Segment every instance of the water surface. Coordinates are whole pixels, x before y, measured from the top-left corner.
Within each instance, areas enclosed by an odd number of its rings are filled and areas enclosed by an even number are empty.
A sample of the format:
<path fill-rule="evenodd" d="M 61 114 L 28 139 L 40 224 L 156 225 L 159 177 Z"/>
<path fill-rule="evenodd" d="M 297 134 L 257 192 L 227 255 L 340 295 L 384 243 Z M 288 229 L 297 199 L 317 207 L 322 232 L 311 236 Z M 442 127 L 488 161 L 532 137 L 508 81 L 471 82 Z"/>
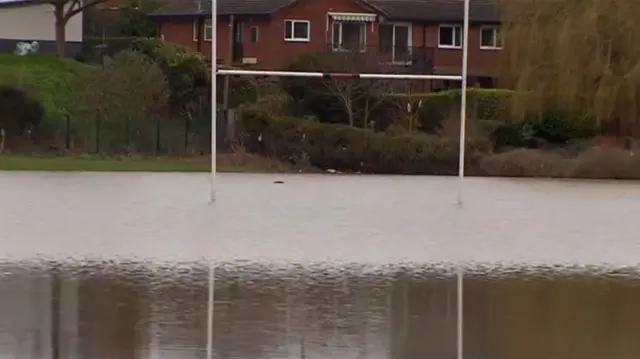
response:
<path fill-rule="evenodd" d="M 206 334 L 207 260 L 216 262 L 215 349 L 219 358 L 334 358 L 455 359 L 456 288 L 452 267 L 465 267 L 465 359 L 609 358 L 620 359 L 640 357 L 640 279 L 638 272 L 639 185 L 632 182 L 598 182 L 466 178 L 463 207 L 456 205 L 457 180 L 445 177 L 273 175 L 219 175 L 218 203 L 208 205 L 208 177 L 204 174 L 138 174 L 0 172 L 0 234 L 0 358 L 205 358 Z"/>
<path fill-rule="evenodd" d="M 2 257 L 15 259 L 42 256 L 57 258 L 132 258 L 159 261 L 191 261 L 199 259 L 310 263 L 314 262 L 392 264 L 402 262 L 588 265 L 637 266 L 639 249 L 640 184 L 632 182 L 600 182 L 495 179 L 469 178 L 465 180 L 463 208 L 456 205 L 457 180 L 447 177 L 287 175 L 220 174 L 218 203 L 208 205 L 208 176 L 204 174 L 167 174 L 41 173 L 15 172 L 0 174 L 3 201 L 0 205 Z M 284 180 L 285 184 L 273 184 L 274 180 Z"/>

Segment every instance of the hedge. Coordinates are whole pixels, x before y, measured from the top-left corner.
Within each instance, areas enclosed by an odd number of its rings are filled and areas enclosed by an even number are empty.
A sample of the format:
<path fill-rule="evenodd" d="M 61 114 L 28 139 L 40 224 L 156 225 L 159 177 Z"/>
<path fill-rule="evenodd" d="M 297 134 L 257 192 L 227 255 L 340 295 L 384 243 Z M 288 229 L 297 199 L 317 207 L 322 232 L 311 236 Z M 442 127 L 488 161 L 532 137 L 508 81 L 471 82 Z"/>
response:
<path fill-rule="evenodd" d="M 540 113 L 527 114 L 519 118 L 513 114 L 512 107 L 514 91 L 506 89 L 486 89 L 472 88 L 467 91 L 467 112 L 471 121 L 492 121 L 497 124 L 491 136 L 496 148 L 507 147 L 537 147 L 543 142 L 556 143 L 565 143 L 571 140 L 591 137 L 601 131 L 596 122 L 556 108 L 550 108 Z M 419 130 L 428 133 L 437 133 L 443 122 L 452 117 L 459 117 L 461 90 L 451 90 L 441 92 L 424 94 L 410 97 L 416 105 L 420 104 L 419 111 Z"/>
<path fill-rule="evenodd" d="M 320 123 L 312 119 L 290 117 L 274 118 L 259 110 L 247 110 L 242 115 L 239 125 L 243 134 L 242 143 L 249 152 L 296 163 L 307 161 L 314 166 L 325 169 L 334 169 L 338 171 L 389 174 L 420 174 L 453 175 L 458 172 L 458 140 L 423 134 L 393 136 L 343 125 Z M 475 167 L 479 162 L 481 155 L 490 150 L 490 143 L 486 141 L 474 141 L 467 142 L 466 167 Z"/>
<path fill-rule="evenodd" d="M 417 95 L 412 97 L 412 100 L 417 103 L 421 102 L 419 107 L 420 129 L 425 132 L 435 132 L 446 119 L 459 116 L 460 112 L 461 90 L 451 90 L 440 92 Z M 478 119 L 505 122 L 510 122 L 511 118 L 511 114 L 510 105 L 513 91 L 505 89 L 478 89 L 472 88 L 467 91 L 467 105 L 468 113 L 473 114 L 473 117 Z"/>
<path fill-rule="evenodd" d="M 44 117 L 44 109 L 37 99 L 22 89 L 14 86 L 0 84 L 0 127 L 9 132 L 18 131 L 16 132 L 21 133 L 30 126 L 37 127 Z M 12 133 L 14 136 L 16 133 Z"/>

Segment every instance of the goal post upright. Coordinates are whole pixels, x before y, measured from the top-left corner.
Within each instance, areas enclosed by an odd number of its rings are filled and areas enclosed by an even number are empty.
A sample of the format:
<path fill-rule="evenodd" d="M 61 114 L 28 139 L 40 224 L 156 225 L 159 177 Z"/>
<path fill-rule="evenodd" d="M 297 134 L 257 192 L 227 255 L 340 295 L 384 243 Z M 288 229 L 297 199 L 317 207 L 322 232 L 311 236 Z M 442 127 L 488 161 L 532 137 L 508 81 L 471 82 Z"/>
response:
<path fill-rule="evenodd" d="M 463 41 L 461 73 L 461 87 L 460 120 L 459 149 L 458 188 L 458 204 L 461 205 L 463 200 L 462 194 L 464 175 L 465 154 L 466 134 L 467 106 L 467 89 L 468 67 L 468 51 L 470 7 L 470 0 L 464 0 L 463 33 Z"/>
<path fill-rule="evenodd" d="M 462 193 L 463 189 L 466 139 L 467 101 L 469 37 L 470 9 L 470 0 L 464 0 L 463 9 L 463 48 L 461 70 L 460 130 L 459 139 L 459 158 L 458 181 L 458 205 L 462 205 L 463 201 L 463 197 Z M 457 331 L 456 336 L 456 359 L 464 359 L 464 268 L 462 262 L 459 266 L 457 276 L 457 314 L 456 327 Z"/>
<path fill-rule="evenodd" d="M 210 203 L 214 203 L 216 200 L 216 189 L 217 185 L 216 181 L 217 171 L 217 103 L 217 29 L 217 0 L 211 0 L 211 24 L 212 28 L 211 45 L 211 112 L 211 162 L 210 185 Z M 200 36 L 204 36 L 204 34 L 197 34 Z"/>

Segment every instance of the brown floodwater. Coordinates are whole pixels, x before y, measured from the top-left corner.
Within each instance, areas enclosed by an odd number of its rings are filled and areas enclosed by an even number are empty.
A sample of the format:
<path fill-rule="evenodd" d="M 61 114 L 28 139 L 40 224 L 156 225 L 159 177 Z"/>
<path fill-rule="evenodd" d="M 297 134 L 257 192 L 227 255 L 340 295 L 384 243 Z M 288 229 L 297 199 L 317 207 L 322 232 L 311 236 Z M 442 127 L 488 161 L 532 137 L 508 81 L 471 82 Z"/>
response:
<path fill-rule="evenodd" d="M 602 359 L 640 358 L 640 293 L 638 224 L 640 185 L 630 182 L 600 182 L 491 179 L 465 179 L 463 207 L 456 205 L 456 179 L 443 177 L 265 175 L 221 175 L 217 204 L 207 204 L 208 178 L 202 174 L 0 173 L 0 262 L 0 358 L 205 358 L 208 260 L 216 263 L 214 346 L 217 358 L 340 358 L 455 359 L 456 350 L 456 283 L 453 268 L 464 267 L 465 359 Z"/>

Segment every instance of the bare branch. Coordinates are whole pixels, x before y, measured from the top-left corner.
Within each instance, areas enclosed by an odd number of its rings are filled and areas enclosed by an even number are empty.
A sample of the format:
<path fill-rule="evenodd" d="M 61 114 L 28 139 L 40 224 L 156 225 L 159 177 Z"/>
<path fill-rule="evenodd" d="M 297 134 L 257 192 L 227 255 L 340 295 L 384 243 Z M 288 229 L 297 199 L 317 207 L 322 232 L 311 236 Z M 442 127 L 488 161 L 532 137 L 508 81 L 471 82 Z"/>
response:
<path fill-rule="evenodd" d="M 66 21 L 81 12 L 87 9 L 105 2 L 109 0 L 71 0 L 72 1 L 71 5 L 67 9 L 65 15 L 65 21 Z M 64 0 L 60 0 L 61 1 L 66 1 Z M 70 0 L 65 0 L 68 1 L 67 2 Z"/>
<path fill-rule="evenodd" d="M 382 92 L 386 85 L 387 81 L 376 81 L 360 79 L 340 79 L 324 81 L 325 87 L 329 90 L 331 94 L 339 98 L 348 116 L 350 126 L 354 126 L 356 122 L 361 124 L 363 128 L 369 127 L 369 117 L 371 113 L 380 103 L 378 95 Z M 349 73 L 376 72 L 380 71 L 378 59 L 375 55 L 357 50 L 355 51 L 347 51 L 335 52 L 329 51 L 323 54 L 322 62 L 328 67 L 327 71 L 332 71 Z"/>

